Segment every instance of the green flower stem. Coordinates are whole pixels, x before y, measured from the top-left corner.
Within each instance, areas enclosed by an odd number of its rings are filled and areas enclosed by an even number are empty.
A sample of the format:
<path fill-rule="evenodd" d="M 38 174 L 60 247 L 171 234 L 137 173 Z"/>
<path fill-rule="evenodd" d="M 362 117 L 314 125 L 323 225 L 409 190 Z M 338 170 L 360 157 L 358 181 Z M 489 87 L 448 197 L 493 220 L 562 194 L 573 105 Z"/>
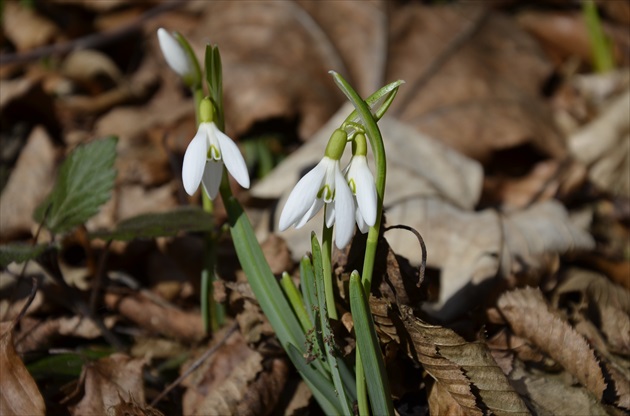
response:
<path fill-rule="evenodd" d="M 597 72 L 602 73 L 607 72 L 613 69 L 615 65 L 614 60 L 614 55 L 611 47 L 611 43 L 604 32 L 595 2 L 591 0 L 587 0 L 582 3 L 583 8 L 582 13 L 587 26 L 588 34 L 591 46 L 593 64 Z"/>
<path fill-rule="evenodd" d="M 325 218 L 324 221 L 322 236 L 322 263 L 324 282 L 324 287 L 326 303 L 329 319 L 338 319 L 335 302 L 333 280 L 331 261 L 333 238 L 333 228 L 326 227 Z M 324 218 L 326 217 L 326 211 L 328 208 L 326 205 L 325 209 Z"/>
<path fill-rule="evenodd" d="M 386 157 L 383 139 L 374 117 L 368 105 L 348 83 L 338 74 L 331 70 L 334 80 L 347 97 L 353 104 L 365 128 L 375 160 L 376 168 L 377 212 L 375 225 L 370 228 L 368 234 L 362 274 L 362 283 L 365 289 L 366 293 L 370 293 L 371 284 L 376 251 L 379 235 L 382 215 L 386 178 Z"/>

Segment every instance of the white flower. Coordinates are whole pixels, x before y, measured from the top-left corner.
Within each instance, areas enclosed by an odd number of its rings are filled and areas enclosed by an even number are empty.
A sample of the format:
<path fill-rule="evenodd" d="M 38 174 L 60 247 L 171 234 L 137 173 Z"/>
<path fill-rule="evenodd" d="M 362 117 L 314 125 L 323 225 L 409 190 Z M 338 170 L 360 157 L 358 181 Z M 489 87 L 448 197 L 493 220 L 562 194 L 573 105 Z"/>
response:
<path fill-rule="evenodd" d="M 180 43 L 169 33 L 164 28 L 159 28 L 157 32 L 160 47 L 167 63 L 171 68 L 174 71 L 183 78 L 186 78 L 194 75 L 195 69 L 192 61 Z"/>
<path fill-rule="evenodd" d="M 326 225 L 330 228 L 334 223 L 336 230 L 335 241 L 337 248 L 342 248 L 350 242 L 354 231 L 354 203 L 352 193 L 341 171 L 339 161 L 326 156 L 297 183 L 288 198 L 279 220 L 279 229 L 283 231 L 293 224 L 297 229 L 301 227 L 317 213 L 325 203 L 329 204 L 326 210 Z"/>
<path fill-rule="evenodd" d="M 368 166 L 367 159 L 365 155 L 354 155 L 345 171 L 345 175 L 356 202 L 355 220 L 362 233 L 366 233 L 370 227 L 375 224 L 377 212 L 377 198 L 375 184 L 373 176 Z"/>
<path fill-rule="evenodd" d="M 218 129 L 214 122 L 201 122 L 197 133 L 189 145 L 184 156 L 182 172 L 183 185 L 187 193 L 192 196 L 201 182 L 209 197 L 214 199 L 218 193 L 223 171 L 224 163 L 230 173 L 242 187 L 249 188 L 250 180 L 246 164 L 236 144 L 226 135 Z"/>

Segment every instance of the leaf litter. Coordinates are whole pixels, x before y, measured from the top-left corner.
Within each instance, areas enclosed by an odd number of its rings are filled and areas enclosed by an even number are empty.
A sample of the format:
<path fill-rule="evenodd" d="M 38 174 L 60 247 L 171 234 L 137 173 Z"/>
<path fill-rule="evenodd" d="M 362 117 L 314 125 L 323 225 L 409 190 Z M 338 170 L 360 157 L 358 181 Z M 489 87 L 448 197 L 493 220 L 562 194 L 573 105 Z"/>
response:
<path fill-rule="evenodd" d="M 420 232 L 428 252 L 426 273 L 418 272 L 422 249 L 415 236 L 402 230 L 388 231 L 381 243 L 370 305 L 386 361 L 397 411 L 404 415 L 479 414 L 621 414 L 630 409 L 630 265 L 628 241 L 628 83 L 624 11 L 607 2 L 597 2 L 620 70 L 611 74 L 593 74 L 578 7 L 541 2 L 526 10 L 514 5 L 455 2 L 444 6 L 402 2 L 333 2 L 322 8 L 311 2 L 192 2 L 175 8 L 161 1 L 147 3 L 58 1 L 45 5 L 8 2 L 4 10 L 8 25 L 3 26 L 0 107 L 2 142 L 0 238 L 3 260 L 0 282 L 3 390 L 0 400 L 3 414 L 278 414 L 318 414 L 317 406 L 278 345 L 241 272 L 231 245 L 220 226 L 226 215 L 218 209 L 213 221 L 172 213 L 177 206 L 198 202 L 183 195 L 180 179 L 181 159 L 195 127 L 191 101 L 162 60 L 155 36 L 157 26 L 182 31 L 199 54 L 207 41 L 220 45 L 225 67 L 225 97 L 228 133 L 243 143 L 266 134 L 274 137 L 286 159 L 248 192 L 239 194 L 253 218 L 274 273 L 296 270 L 296 262 L 308 249 L 308 228 L 276 235 L 273 205 L 282 202 L 301 174 L 313 164 L 331 130 L 350 110 L 326 73 L 331 68 L 347 76 L 364 96 L 392 78 L 406 81 L 389 115 L 380 122 L 390 162 L 385 204 L 387 225 L 404 224 Z M 113 170 L 110 135 L 117 135 L 115 169 L 102 185 L 113 195 L 95 216 L 102 201 L 86 197 L 66 210 L 39 215 L 60 234 L 54 241 L 61 270 L 50 269 L 51 236 L 31 217 L 61 176 L 71 180 L 60 166 L 89 141 L 108 148 L 95 161 Z M 215 231 L 220 259 L 215 297 L 226 302 L 235 333 L 203 335 L 197 297 L 203 246 L 199 231 Z M 348 310 L 347 280 L 362 249 L 359 237 L 348 251 L 335 253 L 340 310 Z M 346 312 L 340 324 L 333 323 L 336 338 L 348 358 L 354 354 L 353 318 Z M 45 276 L 33 301 L 23 294 L 30 276 Z M 199 357 L 205 358 L 191 375 L 158 396 Z M 571 23 L 572 33 L 556 36 L 559 18 Z M 73 367 L 46 360 L 72 356 Z M 4 256 L 32 264 L 5 264 Z M 118 24 L 126 28 L 122 35 L 112 35 Z M 25 316 L 11 324 L 25 307 Z"/>

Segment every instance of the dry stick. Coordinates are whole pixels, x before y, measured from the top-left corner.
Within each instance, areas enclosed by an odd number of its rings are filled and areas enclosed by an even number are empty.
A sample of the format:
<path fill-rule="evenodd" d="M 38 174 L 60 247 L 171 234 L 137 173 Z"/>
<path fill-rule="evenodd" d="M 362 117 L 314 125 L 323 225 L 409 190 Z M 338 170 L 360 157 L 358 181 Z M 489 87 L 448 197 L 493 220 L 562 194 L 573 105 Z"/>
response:
<path fill-rule="evenodd" d="M 470 25 L 460 32 L 434 60 L 429 65 L 415 82 L 405 89 L 406 93 L 399 99 L 399 104 L 396 109 L 391 110 L 398 117 L 415 98 L 417 94 L 430 80 L 449 59 L 470 39 L 475 35 L 482 26 L 489 14 L 488 9 L 483 8 L 474 19 Z"/>
<path fill-rule="evenodd" d="M 105 245 L 104 250 L 99 260 L 99 263 L 96 270 L 94 279 L 92 283 L 92 290 L 90 296 L 89 308 L 92 313 L 96 312 L 98 297 L 103 281 L 105 277 L 105 269 L 108 257 L 109 257 L 109 249 L 113 240 L 108 240 Z"/>
<path fill-rule="evenodd" d="M 14 328 L 17 324 L 23 317 L 33 301 L 39 286 L 37 277 L 32 277 L 32 286 L 31 291 L 24 306 L 22 308 L 17 316 L 12 320 L 10 328 Z"/>
<path fill-rule="evenodd" d="M 100 33 L 88 35 L 65 43 L 50 45 L 34 49 L 25 53 L 0 54 L 0 64 L 26 63 L 32 61 L 45 57 L 60 55 L 66 54 L 74 50 L 96 48 L 126 37 L 135 31 L 143 23 L 160 14 L 178 7 L 186 3 L 183 1 L 170 1 L 153 8 L 144 13 L 136 20 L 128 24 L 118 28 Z"/>
<path fill-rule="evenodd" d="M 150 404 L 151 407 L 155 407 L 157 403 L 161 400 L 173 389 L 179 385 L 182 381 L 203 364 L 203 362 L 218 350 L 238 328 L 238 323 L 234 322 L 220 341 L 208 350 L 198 359 L 179 377 L 165 388 Z"/>
<path fill-rule="evenodd" d="M 395 225 L 384 228 L 384 232 L 388 231 L 392 229 L 401 229 L 409 231 L 413 233 L 416 237 L 421 247 L 422 253 L 422 257 L 421 264 L 419 270 L 419 280 L 416 286 L 419 287 L 423 284 L 426 268 L 427 251 L 425 243 L 420 233 L 412 227 L 404 225 Z"/>

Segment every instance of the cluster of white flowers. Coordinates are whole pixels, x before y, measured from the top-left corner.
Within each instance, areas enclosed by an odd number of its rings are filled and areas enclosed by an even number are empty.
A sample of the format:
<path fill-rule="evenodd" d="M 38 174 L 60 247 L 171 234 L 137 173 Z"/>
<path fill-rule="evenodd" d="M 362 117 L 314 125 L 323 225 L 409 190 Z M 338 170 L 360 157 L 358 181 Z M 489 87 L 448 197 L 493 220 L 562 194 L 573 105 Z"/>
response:
<path fill-rule="evenodd" d="M 377 199 L 374 179 L 367 163 L 367 148 L 365 136 L 361 134 L 355 135 L 353 143 L 353 155 L 349 164 L 342 175 L 340 161 L 347 139 L 345 131 L 338 129 L 333 134 L 326 149 L 326 153 L 322 160 L 298 182 L 290 194 L 280 217 L 279 227 L 282 232 L 292 225 L 299 229 L 305 224 L 327 203 L 325 222 L 327 227 L 336 226 L 335 243 L 338 248 L 342 248 L 349 243 L 353 235 L 355 221 L 362 233 L 375 224 L 377 212 Z"/>
<path fill-rule="evenodd" d="M 354 233 L 355 225 L 364 233 L 375 224 L 377 212 L 377 197 L 374 179 L 367 162 L 367 147 L 365 135 L 357 132 L 353 139 L 353 155 L 349 164 L 342 173 L 340 161 L 348 139 L 347 132 L 338 128 L 333 134 L 326 149 L 325 155 L 315 167 L 299 180 L 289 197 L 279 219 L 279 227 L 282 232 L 292 225 L 298 228 L 303 226 L 327 203 L 325 225 L 330 228 L 335 225 L 335 243 L 338 248 L 343 248 L 349 243 Z M 183 161 L 182 178 L 185 190 L 190 195 L 194 194 L 201 183 L 210 198 L 214 199 L 218 193 L 224 166 L 241 186 L 249 188 L 250 180 L 246 164 L 237 146 L 232 139 L 219 130 L 214 121 L 215 110 L 209 98 L 205 98 L 199 106 L 200 123 L 197 133 L 188 146 Z M 160 28 L 158 32 L 159 43 L 168 65 L 183 78 L 190 76 L 194 70 L 193 62 L 180 43 L 164 29 Z"/>

